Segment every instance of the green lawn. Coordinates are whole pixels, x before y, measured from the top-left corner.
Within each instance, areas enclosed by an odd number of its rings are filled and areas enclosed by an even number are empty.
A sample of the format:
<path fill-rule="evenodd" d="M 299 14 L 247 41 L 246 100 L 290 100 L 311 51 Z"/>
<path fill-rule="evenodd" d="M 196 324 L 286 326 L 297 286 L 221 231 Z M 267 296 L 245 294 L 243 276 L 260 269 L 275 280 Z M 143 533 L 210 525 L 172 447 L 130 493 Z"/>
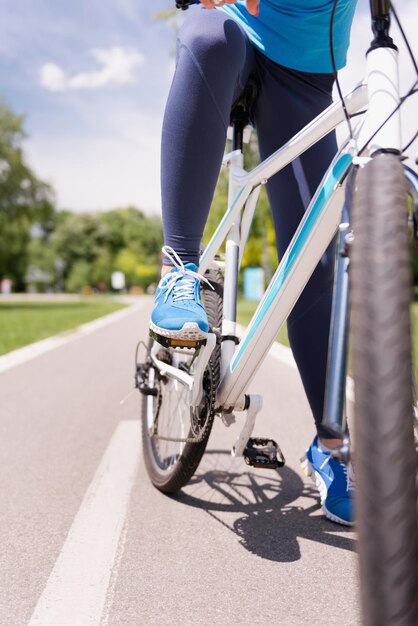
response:
<path fill-rule="evenodd" d="M 413 362 L 416 381 L 418 378 L 418 302 L 414 302 L 412 305 L 411 312 L 412 334 Z"/>
<path fill-rule="evenodd" d="M 20 301 L 0 302 L 0 356 L 10 351 L 61 332 L 70 330 L 82 324 L 117 310 L 124 307 L 124 304 L 106 298 L 90 299 L 67 302 L 36 302 Z"/>
<path fill-rule="evenodd" d="M 237 317 L 238 323 L 242 324 L 243 326 L 247 326 L 251 319 L 258 305 L 258 302 L 243 300 L 245 299 L 239 299 L 238 303 L 237 312 Z M 279 342 L 289 347 L 289 341 L 288 339 L 286 325 L 284 325 L 280 331 L 276 339 Z"/>

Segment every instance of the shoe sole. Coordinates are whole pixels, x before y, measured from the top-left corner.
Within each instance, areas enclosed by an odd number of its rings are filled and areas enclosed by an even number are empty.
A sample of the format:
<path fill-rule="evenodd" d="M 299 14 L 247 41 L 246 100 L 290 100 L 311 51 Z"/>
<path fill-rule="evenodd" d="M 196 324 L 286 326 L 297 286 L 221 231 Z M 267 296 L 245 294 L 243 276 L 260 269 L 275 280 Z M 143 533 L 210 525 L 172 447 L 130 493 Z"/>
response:
<path fill-rule="evenodd" d="M 314 482 L 320 494 L 320 499 L 323 513 L 327 518 L 336 523 L 350 527 L 354 526 L 354 522 L 349 522 L 340 518 L 328 510 L 324 503 L 327 495 L 327 489 L 324 481 L 318 472 L 314 468 L 308 459 L 306 454 L 299 460 L 304 474 Z"/>
<path fill-rule="evenodd" d="M 152 332 L 166 340 L 177 343 L 178 342 L 185 342 L 189 343 L 201 342 L 207 339 L 208 333 L 201 330 L 197 323 L 188 322 L 183 325 L 182 329 L 178 330 L 169 330 L 159 327 L 150 321 L 149 327 Z"/>

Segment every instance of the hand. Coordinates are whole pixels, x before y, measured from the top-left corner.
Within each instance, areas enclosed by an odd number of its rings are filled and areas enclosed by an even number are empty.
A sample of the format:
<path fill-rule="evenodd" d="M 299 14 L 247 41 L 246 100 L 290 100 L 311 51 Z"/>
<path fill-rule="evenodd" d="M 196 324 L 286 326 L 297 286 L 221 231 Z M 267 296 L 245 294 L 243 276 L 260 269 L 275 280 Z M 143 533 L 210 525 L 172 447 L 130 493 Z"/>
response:
<path fill-rule="evenodd" d="M 259 8 L 260 0 L 247 0 L 247 8 L 250 14 L 255 15 L 253 16 L 258 16 L 259 12 Z"/>
<path fill-rule="evenodd" d="M 200 0 L 201 3 L 205 8 L 210 9 L 222 6 L 226 4 L 235 4 L 237 0 Z M 259 7 L 260 0 L 247 0 L 247 8 L 250 14 L 257 16 L 258 15 Z"/>

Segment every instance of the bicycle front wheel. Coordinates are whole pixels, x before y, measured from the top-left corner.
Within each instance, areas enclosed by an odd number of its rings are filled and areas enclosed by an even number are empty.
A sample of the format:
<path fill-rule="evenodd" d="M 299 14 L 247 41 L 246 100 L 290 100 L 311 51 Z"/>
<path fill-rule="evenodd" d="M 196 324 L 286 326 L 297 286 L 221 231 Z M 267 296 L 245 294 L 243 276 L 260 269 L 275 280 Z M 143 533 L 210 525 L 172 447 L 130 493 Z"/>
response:
<path fill-rule="evenodd" d="M 147 372 L 147 386 L 155 393 L 143 397 L 142 414 L 142 438 L 145 463 L 148 474 L 154 486 L 164 493 L 174 493 L 186 485 L 195 472 L 204 453 L 213 423 L 215 394 L 219 383 L 220 371 L 220 345 L 216 344 L 203 378 L 204 394 L 204 401 L 197 411 L 191 411 L 188 389 L 179 382 L 159 374 L 149 361 Z M 205 275 L 215 289 L 203 286 L 203 299 L 209 322 L 210 329 L 219 331 L 222 319 L 223 281 L 222 273 L 215 271 L 210 271 Z M 150 341 L 149 348 L 156 345 L 159 351 L 158 358 L 193 375 L 194 361 L 194 354 L 191 350 L 168 349 Z"/>
<path fill-rule="evenodd" d="M 418 587 L 416 474 L 417 466 L 414 438 L 414 418 L 412 391 L 411 339 L 410 318 L 411 286 L 407 220 L 407 194 L 402 165 L 398 156 L 391 154 L 379 154 L 358 171 L 353 199 L 352 216 L 354 235 L 350 267 L 352 287 L 353 373 L 355 384 L 355 432 L 356 512 L 359 541 L 360 574 L 364 625 L 369 626 L 416 625 L 418 621 L 417 591 Z"/>

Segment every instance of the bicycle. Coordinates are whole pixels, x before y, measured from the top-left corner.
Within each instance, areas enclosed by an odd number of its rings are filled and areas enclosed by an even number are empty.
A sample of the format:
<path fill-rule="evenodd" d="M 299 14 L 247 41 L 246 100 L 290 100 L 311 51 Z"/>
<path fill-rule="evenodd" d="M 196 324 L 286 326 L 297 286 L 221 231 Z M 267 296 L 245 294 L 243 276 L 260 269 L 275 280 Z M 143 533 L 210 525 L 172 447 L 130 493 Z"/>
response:
<path fill-rule="evenodd" d="M 251 84 L 233 111 L 232 151 L 223 159 L 230 171 L 228 209 L 202 255 L 198 271 L 206 276 L 214 289 L 203 285 L 205 305 L 211 326 L 207 341 L 169 341 L 152 336 L 145 361 L 137 364 L 136 385 L 143 395 L 143 444 L 146 467 L 152 483 L 163 492 L 172 493 L 182 488 L 191 478 L 202 458 L 216 414 L 227 426 L 233 421 L 235 412 L 246 412 L 245 422 L 232 452 L 254 467 L 279 469 L 285 462 L 279 446 L 272 440 L 250 438 L 262 401 L 260 396 L 246 394 L 246 390 L 329 243 L 338 234 L 334 296 L 323 424 L 345 443 L 334 453 L 347 462 L 351 450 L 345 434 L 345 394 L 349 317 L 353 336 L 353 375 L 355 383 L 355 449 L 358 486 L 356 498 L 363 614 L 365 624 L 418 624 L 417 520 L 416 491 L 417 450 L 413 431 L 417 426 L 418 404 L 412 380 L 410 313 L 411 287 L 408 227 L 417 241 L 418 207 L 418 176 L 401 161 L 400 110 L 402 103 L 417 90 L 418 80 L 402 99 L 398 89 L 398 51 L 389 33 L 391 7 L 389 0 L 370 0 L 373 40 L 367 56 L 367 80 L 325 110 L 281 148 L 248 173 L 243 170 L 243 132 L 255 94 Z M 261 187 L 267 180 L 344 121 L 348 123 L 350 135 L 331 163 L 241 340 L 236 335 L 236 304 L 238 273 Z M 216 254 L 225 239 L 227 243 L 224 264 Z M 177 5 L 186 9 L 192 0 L 177 0 Z M 357 115 L 361 119 L 353 129 L 351 122 Z"/>

